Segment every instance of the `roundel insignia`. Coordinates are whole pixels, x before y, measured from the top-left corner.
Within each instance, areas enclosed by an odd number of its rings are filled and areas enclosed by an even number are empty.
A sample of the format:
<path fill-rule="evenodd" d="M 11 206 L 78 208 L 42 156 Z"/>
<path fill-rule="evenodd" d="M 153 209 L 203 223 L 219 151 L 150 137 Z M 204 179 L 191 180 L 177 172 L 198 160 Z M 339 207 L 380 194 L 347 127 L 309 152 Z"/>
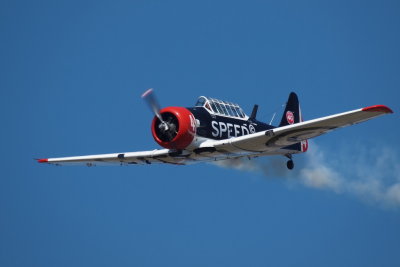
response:
<path fill-rule="evenodd" d="M 294 122 L 294 116 L 293 112 L 289 111 L 286 112 L 286 117 L 287 121 L 289 124 L 293 124 Z"/>

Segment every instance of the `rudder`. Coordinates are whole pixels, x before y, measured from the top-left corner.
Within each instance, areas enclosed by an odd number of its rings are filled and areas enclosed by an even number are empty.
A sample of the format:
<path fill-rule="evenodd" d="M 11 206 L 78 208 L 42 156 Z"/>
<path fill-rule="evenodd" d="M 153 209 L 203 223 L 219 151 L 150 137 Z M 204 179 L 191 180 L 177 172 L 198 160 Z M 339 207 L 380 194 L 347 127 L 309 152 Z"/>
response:
<path fill-rule="evenodd" d="M 280 127 L 300 122 L 301 120 L 301 115 L 298 97 L 295 92 L 291 92 L 289 96 L 288 100 L 286 104 L 285 110 L 282 117 L 279 127 Z"/>
<path fill-rule="evenodd" d="M 297 94 L 293 92 L 291 92 L 288 99 L 279 127 L 285 126 L 301 122 L 303 121 L 303 116 L 302 118 L 301 110 Z M 304 152 L 308 151 L 308 142 L 309 141 L 305 140 L 301 142 L 296 144 L 295 145 L 299 151 Z"/>

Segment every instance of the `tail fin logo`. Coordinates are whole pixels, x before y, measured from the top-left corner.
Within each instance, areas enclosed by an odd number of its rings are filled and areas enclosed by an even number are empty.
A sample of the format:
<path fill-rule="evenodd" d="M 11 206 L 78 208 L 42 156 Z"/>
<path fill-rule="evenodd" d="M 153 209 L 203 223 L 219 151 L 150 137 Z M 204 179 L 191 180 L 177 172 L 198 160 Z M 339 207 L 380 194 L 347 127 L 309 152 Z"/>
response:
<path fill-rule="evenodd" d="M 287 111 L 286 114 L 286 119 L 289 124 L 294 124 L 295 119 L 294 116 L 293 112 L 289 111 Z"/>

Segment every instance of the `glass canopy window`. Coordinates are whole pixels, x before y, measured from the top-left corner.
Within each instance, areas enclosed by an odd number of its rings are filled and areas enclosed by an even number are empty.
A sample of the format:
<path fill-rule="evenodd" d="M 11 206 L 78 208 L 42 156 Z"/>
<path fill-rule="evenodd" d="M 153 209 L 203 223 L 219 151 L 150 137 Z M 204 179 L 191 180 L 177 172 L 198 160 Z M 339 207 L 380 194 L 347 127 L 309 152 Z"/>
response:
<path fill-rule="evenodd" d="M 200 106 L 205 108 L 211 113 L 215 114 L 220 115 L 237 118 L 246 118 L 246 116 L 242 109 L 240 108 L 238 104 L 235 104 L 231 102 L 223 101 L 214 98 L 204 97 L 206 96 L 201 96 L 197 101 L 195 106 Z"/>

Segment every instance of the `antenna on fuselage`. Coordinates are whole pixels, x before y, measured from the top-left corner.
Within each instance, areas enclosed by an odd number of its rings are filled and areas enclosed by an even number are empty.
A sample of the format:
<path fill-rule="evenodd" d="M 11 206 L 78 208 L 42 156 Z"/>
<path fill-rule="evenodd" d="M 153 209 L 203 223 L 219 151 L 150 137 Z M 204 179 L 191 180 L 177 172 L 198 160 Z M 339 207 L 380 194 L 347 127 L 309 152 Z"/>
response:
<path fill-rule="evenodd" d="M 269 124 L 270 125 L 272 125 L 272 123 L 276 115 L 276 112 L 274 112 L 274 113 Z"/>
<path fill-rule="evenodd" d="M 273 115 L 269 124 L 270 125 L 272 125 L 274 119 L 276 115 L 277 111 L 276 110 L 273 114 Z M 285 108 L 287 103 L 286 102 L 280 106 L 281 107 L 277 109 L 281 109 Z"/>
<path fill-rule="evenodd" d="M 258 105 L 256 103 L 253 108 L 252 112 L 249 118 L 249 120 L 255 120 L 257 113 L 258 109 Z"/>

